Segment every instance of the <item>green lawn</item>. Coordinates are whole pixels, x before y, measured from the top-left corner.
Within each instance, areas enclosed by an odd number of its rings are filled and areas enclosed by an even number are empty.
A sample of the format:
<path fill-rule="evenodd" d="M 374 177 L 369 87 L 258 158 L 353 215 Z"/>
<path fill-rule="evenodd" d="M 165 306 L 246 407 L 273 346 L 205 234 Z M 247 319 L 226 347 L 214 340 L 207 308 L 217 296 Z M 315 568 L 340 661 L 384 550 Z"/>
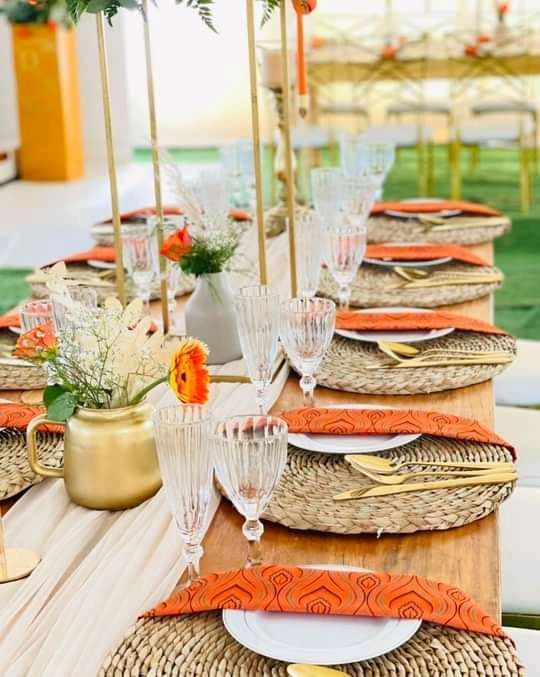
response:
<path fill-rule="evenodd" d="M 536 201 L 528 216 L 519 213 L 519 195 L 517 154 L 511 150 L 487 150 L 482 152 L 481 159 L 475 174 L 471 176 L 465 157 L 462 168 L 464 182 L 463 199 L 488 203 L 510 215 L 513 221 L 512 231 L 496 242 L 496 262 L 506 275 L 504 287 L 496 294 L 496 323 L 520 338 L 540 339 L 540 202 Z M 385 199 L 412 197 L 417 193 L 415 153 L 406 151 L 400 157 L 389 177 L 385 189 Z M 12 270 L 0 270 L 0 313 L 6 311 L 27 294 L 23 278 L 28 271 Z M 448 197 L 449 179 L 445 148 L 437 148 L 435 152 L 435 195 L 442 197 Z M 218 160 L 218 152 L 214 149 L 188 149 L 170 151 L 179 163 L 212 162 Z M 270 171 L 269 154 L 265 152 L 265 190 L 269 195 Z M 140 150 L 135 153 L 136 160 L 143 162 L 151 161 L 149 151 Z M 536 177 L 535 193 L 540 196 L 540 179 Z"/>

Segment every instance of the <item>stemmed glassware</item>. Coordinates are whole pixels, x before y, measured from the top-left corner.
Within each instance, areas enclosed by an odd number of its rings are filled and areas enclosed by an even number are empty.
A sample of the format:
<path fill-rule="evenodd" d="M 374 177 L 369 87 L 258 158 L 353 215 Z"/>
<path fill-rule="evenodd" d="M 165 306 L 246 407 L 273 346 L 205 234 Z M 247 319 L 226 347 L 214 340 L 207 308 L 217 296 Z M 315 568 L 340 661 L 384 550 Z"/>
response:
<path fill-rule="evenodd" d="M 87 286 L 72 284 L 67 286 L 66 295 L 62 295 L 51 292 L 51 298 L 53 313 L 53 320 L 55 329 L 57 334 L 68 331 L 72 324 L 72 320 L 70 316 L 70 308 L 71 304 L 76 304 L 82 306 L 90 311 L 98 307 L 97 293 L 95 289 Z M 72 326 L 71 331 L 75 330 Z"/>
<path fill-rule="evenodd" d="M 135 286 L 136 296 L 143 301 L 146 313 L 150 313 L 150 305 L 151 287 L 158 274 L 159 267 L 158 262 L 158 248 L 153 228 L 147 224 L 135 225 L 131 224 L 122 226 L 122 239 L 124 264 Z"/>
<path fill-rule="evenodd" d="M 204 215 L 205 224 L 210 228 L 219 227 L 225 222 L 229 211 L 228 206 L 227 182 L 225 174 L 222 167 L 205 169 L 201 171 L 197 179 L 192 186 L 193 193 L 199 202 Z"/>
<path fill-rule="evenodd" d="M 19 315 L 21 323 L 21 329 L 22 333 L 25 333 L 40 325 L 47 324 L 53 325 L 53 303 L 49 300 L 42 300 L 38 301 L 31 301 L 23 304 L 19 311 Z"/>
<path fill-rule="evenodd" d="M 298 215 L 296 225 L 296 253 L 299 295 L 303 297 L 311 297 L 315 295 L 318 289 L 321 271 L 323 248 L 323 241 L 322 220 L 318 214 L 310 210 L 302 212 Z"/>
<path fill-rule="evenodd" d="M 184 551 L 187 563 L 185 587 L 190 586 L 199 576 L 199 563 L 203 553 L 201 543 L 207 524 L 212 485 L 213 457 L 210 442 L 212 424 L 210 414 L 201 405 L 185 405 L 161 408 L 157 410 L 153 417 L 156 445 L 161 475 L 168 503 L 184 545 Z"/>
<path fill-rule="evenodd" d="M 300 384 L 304 397 L 304 406 L 313 406 L 316 381 L 314 374 L 319 366 L 334 334 L 336 309 L 332 300 L 315 297 L 313 298 L 294 298 L 281 303 L 281 321 L 280 338 L 285 350 L 293 364 L 302 374 Z"/>
<path fill-rule="evenodd" d="M 340 209 L 342 201 L 343 181 L 344 176 L 343 172 L 340 168 L 330 167 L 312 169 L 310 173 L 312 197 L 313 204 L 316 210 L 326 222 L 330 222 L 334 218 L 336 211 Z"/>
<path fill-rule="evenodd" d="M 249 140 L 240 140 L 220 148 L 220 159 L 226 174 L 230 203 L 232 207 L 241 208 L 250 208 L 254 200 L 254 194 L 255 176 L 253 160 L 253 143 Z"/>
<path fill-rule="evenodd" d="M 376 196 L 380 197 L 385 180 L 395 161 L 395 145 L 384 140 L 365 136 L 352 137 L 343 136 L 340 141 L 340 151 L 341 165 L 345 175 L 351 177 L 369 176 L 377 185 Z"/>
<path fill-rule="evenodd" d="M 260 414 L 266 413 L 265 402 L 265 394 L 271 383 L 272 375 L 278 351 L 280 299 L 277 291 L 271 287 L 260 285 L 241 287 L 235 295 L 235 304 L 237 315 L 237 323 L 242 351 L 250 378 L 256 389 L 256 399 Z"/>
<path fill-rule="evenodd" d="M 227 495 L 237 510 L 245 519 L 243 533 L 248 542 L 247 568 L 262 564 L 261 539 L 264 529 L 260 517 L 270 501 L 273 491 L 279 480 L 286 465 L 288 429 L 284 420 L 271 416 L 253 416 L 235 416 L 218 423 L 214 429 L 213 440 L 214 455 L 217 477 Z"/>

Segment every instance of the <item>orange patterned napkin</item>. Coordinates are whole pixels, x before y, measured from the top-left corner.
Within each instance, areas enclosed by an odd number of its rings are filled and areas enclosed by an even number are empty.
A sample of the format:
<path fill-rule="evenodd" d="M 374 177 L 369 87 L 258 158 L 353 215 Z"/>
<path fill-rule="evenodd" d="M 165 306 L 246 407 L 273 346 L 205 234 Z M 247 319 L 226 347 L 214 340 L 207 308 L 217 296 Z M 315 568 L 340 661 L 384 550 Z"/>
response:
<path fill-rule="evenodd" d="M 483 333 L 505 335 L 505 331 L 484 321 L 470 317 L 444 311 L 426 312 L 387 312 L 375 313 L 369 312 L 339 311 L 336 317 L 336 329 L 356 331 L 401 331 L 424 330 L 450 328 Z"/>
<path fill-rule="evenodd" d="M 172 594 L 169 598 L 144 615 L 148 617 L 167 616 L 225 609 L 261 610 L 269 612 L 286 612 L 419 619 L 462 630 L 505 637 L 503 629 L 460 589 L 417 576 L 370 572 L 348 572 L 327 570 L 305 569 L 299 567 L 275 565 L 262 566 L 206 575 L 187 589 Z"/>
<path fill-rule="evenodd" d="M 386 260 L 419 261 L 427 261 L 446 257 L 450 257 L 455 260 L 480 266 L 485 266 L 490 265 L 485 260 L 466 249 L 466 248 L 455 245 L 438 245 L 423 244 L 419 245 L 368 245 L 365 254 L 366 258 Z"/>
<path fill-rule="evenodd" d="M 437 202 L 384 202 L 376 203 L 371 211 L 371 215 L 379 215 L 389 210 L 398 211 L 415 214 L 416 213 L 430 213 L 448 210 L 459 209 L 465 214 L 473 216 L 499 216 L 500 212 L 486 205 L 461 201 L 446 200 Z"/>
<path fill-rule="evenodd" d="M 62 259 L 65 263 L 86 262 L 90 260 L 96 260 L 106 262 L 115 262 L 115 253 L 113 247 L 103 246 L 97 246 L 88 250 L 74 254 Z"/>
<path fill-rule="evenodd" d="M 146 207 L 123 213 L 120 216 L 122 222 L 128 222 L 134 220 L 142 219 L 148 216 L 156 215 L 156 207 Z M 251 220 L 252 217 L 245 211 L 237 209 L 230 210 L 229 216 L 234 220 L 239 221 Z M 182 215 L 183 212 L 180 208 L 172 206 L 165 206 L 163 209 L 164 216 Z M 100 222 L 100 224 L 110 224 L 113 222 L 112 218 Z"/>
<path fill-rule="evenodd" d="M 428 435 L 503 446 L 509 449 L 515 459 L 515 450 L 512 445 L 485 426 L 476 420 L 449 414 L 424 410 L 374 409 L 360 409 L 315 407 L 313 408 L 299 408 L 283 412 L 280 416 L 287 424 L 290 433 L 302 433 L 344 435 L 363 435 L 412 434 L 420 433 Z"/>
<path fill-rule="evenodd" d="M 3 329 L 11 327 L 20 327 L 20 318 L 18 313 L 12 312 L 0 317 L 0 329 Z"/>
<path fill-rule="evenodd" d="M 25 430 L 30 422 L 34 417 L 45 413 L 45 408 L 40 406 L 33 406 L 12 402 L 7 403 L 0 403 L 0 428 L 9 428 L 21 430 Z M 64 427 L 60 425 L 45 425 L 40 429 L 52 432 L 63 432 Z"/>

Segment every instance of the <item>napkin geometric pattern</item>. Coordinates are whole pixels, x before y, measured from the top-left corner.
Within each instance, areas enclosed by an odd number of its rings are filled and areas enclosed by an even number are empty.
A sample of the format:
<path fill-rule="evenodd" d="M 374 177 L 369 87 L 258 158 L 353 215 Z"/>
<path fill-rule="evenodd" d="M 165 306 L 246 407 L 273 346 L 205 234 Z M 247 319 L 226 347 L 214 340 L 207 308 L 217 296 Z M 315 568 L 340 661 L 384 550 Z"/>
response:
<path fill-rule="evenodd" d="M 367 246 L 365 256 L 370 259 L 413 261 L 428 261 L 446 257 L 450 257 L 455 260 L 479 266 L 489 266 L 488 262 L 463 247 L 455 245 L 432 245 L 428 244 L 420 245 L 408 244 L 405 246 L 372 244 Z"/>

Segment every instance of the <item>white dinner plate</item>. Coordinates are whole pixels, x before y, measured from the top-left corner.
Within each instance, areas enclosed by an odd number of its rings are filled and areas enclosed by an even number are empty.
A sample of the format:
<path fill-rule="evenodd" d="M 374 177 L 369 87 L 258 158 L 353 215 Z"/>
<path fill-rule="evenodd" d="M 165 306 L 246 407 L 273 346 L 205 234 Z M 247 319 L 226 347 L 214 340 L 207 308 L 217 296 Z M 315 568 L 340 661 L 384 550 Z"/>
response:
<path fill-rule="evenodd" d="M 381 452 L 405 445 L 419 438 L 422 433 L 408 434 L 366 435 L 338 435 L 303 433 L 288 433 L 288 442 L 295 447 L 309 451 L 331 454 L 339 454 L 344 455 L 353 453 L 357 454 Z M 375 405 L 365 405 L 357 404 L 324 405 L 330 409 L 339 409 L 343 408 L 354 409 L 386 409 L 390 407 Z"/>
<path fill-rule="evenodd" d="M 368 342 L 375 342 L 386 341 L 402 343 L 415 343 L 442 337 L 449 334 L 455 330 L 449 326 L 448 328 L 404 331 L 357 331 L 340 329 L 336 329 L 335 333 L 340 336 L 353 340 Z M 432 310 L 406 307 L 389 307 L 387 308 L 375 308 L 359 310 L 355 312 L 362 313 L 393 313 L 406 312 L 429 313 L 433 312 Z"/>
<path fill-rule="evenodd" d="M 12 333 L 19 335 L 23 334 L 22 333 L 22 328 L 20 327 L 14 326 L 10 326 L 9 329 Z"/>
<path fill-rule="evenodd" d="M 449 217 L 458 215 L 462 213 L 462 209 L 448 209 L 435 212 L 420 212 L 416 213 L 410 212 L 404 212 L 397 210 L 386 210 L 385 213 L 390 216 L 406 219 L 415 218 L 422 216 Z M 411 204 L 420 203 L 436 203 L 445 201 L 441 198 L 429 198 L 427 197 L 423 198 L 414 198 L 402 200 L 403 203 Z"/>
<path fill-rule="evenodd" d="M 452 256 L 448 256 L 435 259 L 415 261 L 407 260 L 404 261 L 395 259 L 373 259 L 367 257 L 363 259 L 363 263 L 388 267 L 394 267 L 398 266 L 401 267 L 422 268 L 435 266 L 445 264 L 452 260 Z"/>
<path fill-rule="evenodd" d="M 116 265 L 115 262 L 104 261 L 98 260 L 89 259 L 87 262 L 88 265 L 95 268 L 100 269 L 110 270 L 115 269 Z"/>
<path fill-rule="evenodd" d="M 420 620 L 331 615 L 232 610 L 224 610 L 222 616 L 224 626 L 231 636 L 244 646 L 260 655 L 290 663 L 326 665 L 351 663 L 377 657 L 396 649 L 410 639 L 418 630 L 421 624 Z M 334 565 L 316 565 L 309 568 L 330 568 L 337 571 L 365 571 L 359 568 Z"/>

